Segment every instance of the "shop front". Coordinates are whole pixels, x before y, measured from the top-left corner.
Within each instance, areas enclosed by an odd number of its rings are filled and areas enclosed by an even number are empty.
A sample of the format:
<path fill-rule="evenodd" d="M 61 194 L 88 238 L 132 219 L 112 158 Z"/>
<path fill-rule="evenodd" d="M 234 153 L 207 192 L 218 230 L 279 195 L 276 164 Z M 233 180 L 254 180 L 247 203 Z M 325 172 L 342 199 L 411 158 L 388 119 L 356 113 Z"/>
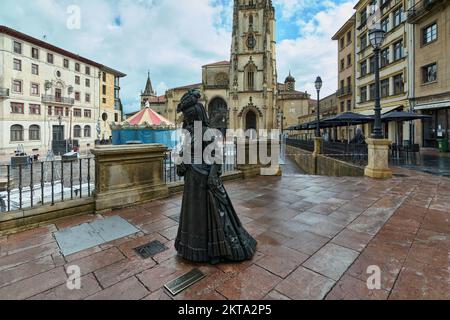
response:
<path fill-rule="evenodd" d="M 446 103 L 438 103 L 433 105 L 429 105 L 417 106 L 416 110 L 420 111 L 422 114 L 431 116 L 431 119 L 422 121 L 423 131 L 423 146 L 426 148 L 438 148 L 444 146 L 444 152 L 449 150 L 445 147 L 448 143 L 450 139 L 450 101 Z"/>

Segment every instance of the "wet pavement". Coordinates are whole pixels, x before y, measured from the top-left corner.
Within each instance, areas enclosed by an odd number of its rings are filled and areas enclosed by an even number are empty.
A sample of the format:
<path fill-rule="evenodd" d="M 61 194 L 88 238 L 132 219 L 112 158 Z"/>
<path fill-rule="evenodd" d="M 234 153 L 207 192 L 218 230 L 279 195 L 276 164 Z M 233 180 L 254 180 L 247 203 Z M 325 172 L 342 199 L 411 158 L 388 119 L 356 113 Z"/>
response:
<path fill-rule="evenodd" d="M 403 157 L 399 159 L 391 159 L 391 165 L 422 172 L 434 175 L 450 178 L 450 154 L 440 153 L 433 151 L 422 151 L 421 155 L 410 155 L 407 157 Z"/>
<path fill-rule="evenodd" d="M 450 299 L 450 179 L 397 168 L 395 173 L 404 175 L 387 181 L 377 181 L 365 178 L 345 178 L 310 176 L 290 173 L 282 177 L 262 177 L 226 183 L 226 187 L 243 224 L 258 241 L 257 253 L 251 261 L 216 265 L 192 264 L 177 257 L 173 246 L 178 227 L 176 216 L 180 212 L 181 194 L 140 206 L 115 211 L 105 215 L 89 215 L 67 218 L 50 225 L 8 236 L 0 236 L 0 299 L 182 299 L 243 299 Z M 137 233 L 64 257 L 53 235 L 57 231 L 114 216 L 123 218 L 138 229 Z M 174 298 L 164 289 L 164 285 L 194 268 L 198 268 L 206 274 L 205 278 Z M 133 249 L 156 239 L 170 249 L 149 259 L 141 259 Z M 80 290 L 69 290 L 66 285 L 69 266 L 79 266 L 82 274 Z M 366 282 L 372 274 L 366 271 L 375 266 L 381 272 L 380 289 L 369 289 Z"/>

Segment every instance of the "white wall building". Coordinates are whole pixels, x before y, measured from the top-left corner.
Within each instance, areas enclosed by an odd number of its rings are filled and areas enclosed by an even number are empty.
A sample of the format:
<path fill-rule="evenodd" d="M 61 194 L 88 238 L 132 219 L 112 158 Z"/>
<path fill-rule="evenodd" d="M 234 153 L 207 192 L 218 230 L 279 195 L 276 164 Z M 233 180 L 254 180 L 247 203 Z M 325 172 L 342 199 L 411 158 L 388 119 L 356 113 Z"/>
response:
<path fill-rule="evenodd" d="M 31 153 L 35 148 L 42 157 L 52 148 L 52 141 L 72 139 L 78 141 L 82 149 L 93 144 L 98 137 L 96 128 L 100 115 L 100 72 L 102 65 L 4 26 L 0 26 L 0 155 L 9 155 L 22 146 L 26 153 Z"/>

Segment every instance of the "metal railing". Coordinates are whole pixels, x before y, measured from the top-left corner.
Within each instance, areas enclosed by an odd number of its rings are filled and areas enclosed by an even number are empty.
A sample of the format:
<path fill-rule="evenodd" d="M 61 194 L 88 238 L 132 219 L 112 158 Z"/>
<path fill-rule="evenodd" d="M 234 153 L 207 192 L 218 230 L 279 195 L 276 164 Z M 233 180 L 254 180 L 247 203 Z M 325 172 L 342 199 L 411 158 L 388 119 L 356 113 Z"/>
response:
<path fill-rule="evenodd" d="M 436 4 L 445 2 L 447 0 L 422 0 L 417 3 L 410 9 L 407 12 L 407 22 L 410 23 L 415 23 L 426 14 L 433 9 L 433 8 Z"/>
<path fill-rule="evenodd" d="M 304 139 L 292 137 L 286 139 L 286 145 L 296 147 L 307 151 L 313 152 L 314 150 L 314 140 L 310 139 Z"/>
<path fill-rule="evenodd" d="M 368 161 L 368 149 L 367 144 L 348 143 L 329 141 L 324 141 L 322 145 L 322 154 L 325 156 L 334 158 L 341 161 L 350 162 L 359 165 L 367 165 Z"/>
<path fill-rule="evenodd" d="M 69 200 L 91 197 L 95 187 L 95 162 L 93 158 L 82 158 L 71 160 L 62 160 L 35 162 L 30 160 L 27 164 L 4 165 L 0 167 L 0 175 L 4 177 L 4 186 L 0 186 L 0 212 L 13 212 L 13 211 L 33 208 L 45 205 L 52 205 Z"/>
<path fill-rule="evenodd" d="M 346 95 L 352 94 L 352 86 L 344 86 L 346 87 L 339 88 L 337 91 L 337 96 L 340 97 Z"/>
<path fill-rule="evenodd" d="M 177 165 L 172 151 L 168 151 L 165 156 L 163 168 L 163 178 L 166 183 L 180 182 L 184 181 L 184 177 L 179 177 L 177 173 Z M 237 148 L 236 144 L 227 144 L 223 146 L 222 157 L 223 155 L 222 173 L 232 172 L 237 170 Z"/>
<path fill-rule="evenodd" d="M 0 88 L 0 97 L 9 97 L 10 93 L 9 95 L 9 89 L 5 88 Z"/>
<path fill-rule="evenodd" d="M 47 103 L 56 103 L 69 105 L 73 105 L 75 100 L 73 99 L 75 98 L 63 97 L 59 97 L 51 95 L 42 95 L 42 102 Z"/>

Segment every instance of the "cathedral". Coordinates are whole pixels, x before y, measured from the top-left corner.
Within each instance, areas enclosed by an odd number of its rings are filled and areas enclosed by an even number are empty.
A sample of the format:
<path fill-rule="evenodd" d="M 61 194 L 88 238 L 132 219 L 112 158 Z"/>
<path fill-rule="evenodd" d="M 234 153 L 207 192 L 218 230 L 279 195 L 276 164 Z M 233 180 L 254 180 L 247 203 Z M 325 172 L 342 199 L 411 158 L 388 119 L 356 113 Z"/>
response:
<path fill-rule="evenodd" d="M 161 115 L 176 123 L 180 123 L 176 111 L 180 99 L 187 90 L 195 88 L 201 90 L 203 102 L 209 114 L 212 127 L 222 130 L 231 129 L 267 129 L 281 129 L 298 124 L 298 118 L 309 114 L 308 105 L 310 95 L 305 92 L 296 91 L 295 84 L 295 79 L 290 73 L 283 83 L 278 83 L 277 79 L 276 40 L 275 29 L 276 25 L 275 10 L 271 0 L 235 0 L 234 5 L 231 56 L 229 61 L 222 61 L 209 64 L 203 66 L 201 82 L 168 90 L 165 95 L 159 96 L 154 91 L 149 73 L 145 89 L 141 95 L 141 104 L 143 109 L 147 104 Z"/>

